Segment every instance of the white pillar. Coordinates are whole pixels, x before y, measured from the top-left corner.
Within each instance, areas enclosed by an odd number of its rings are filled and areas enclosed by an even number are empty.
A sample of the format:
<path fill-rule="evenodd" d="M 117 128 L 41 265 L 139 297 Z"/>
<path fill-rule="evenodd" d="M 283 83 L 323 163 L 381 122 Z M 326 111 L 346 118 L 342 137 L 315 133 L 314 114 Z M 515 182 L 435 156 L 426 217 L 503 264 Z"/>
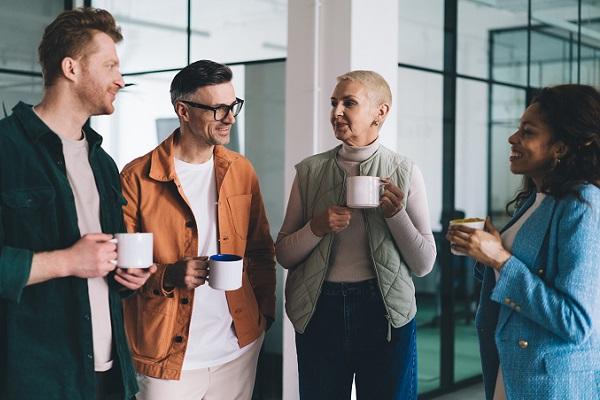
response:
<path fill-rule="evenodd" d="M 390 86 L 394 98 L 396 97 L 398 76 L 398 0 L 290 0 L 288 4 L 288 49 L 286 65 L 286 103 L 285 190 L 287 199 L 295 173 L 293 166 L 305 157 L 331 148 L 339 143 L 334 136 L 329 122 L 330 96 L 336 83 L 336 77 L 351 70 L 362 69 L 374 70 L 382 75 Z M 286 320 L 284 324 L 283 355 L 283 400 L 298 400 L 298 387 L 294 332 L 290 322 Z M 392 109 L 381 131 L 381 143 L 395 150 L 397 137 L 397 115 L 392 104 Z"/>

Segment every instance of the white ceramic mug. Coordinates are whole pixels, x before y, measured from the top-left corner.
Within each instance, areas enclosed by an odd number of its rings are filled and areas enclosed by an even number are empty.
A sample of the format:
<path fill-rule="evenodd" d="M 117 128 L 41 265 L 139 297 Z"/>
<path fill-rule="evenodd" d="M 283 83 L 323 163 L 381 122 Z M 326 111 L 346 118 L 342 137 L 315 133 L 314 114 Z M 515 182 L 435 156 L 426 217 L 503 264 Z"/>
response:
<path fill-rule="evenodd" d="M 485 220 L 480 218 L 467 218 L 465 219 L 457 219 L 449 221 L 449 225 L 462 225 L 471 228 L 479 230 L 484 230 Z M 458 256 L 465 256 L 466 254 L 462 252 L 457 251 L 451 247 L 451 253 Z"/>
<path fill-rule="evenodd" d="M 153 233 L 119 233 L 115 235 L 117 247 L 117 266 L 123 268 L 149 268 L 153 263 Z"/>
<path fill-rule="evenodd" d="M 235 290 L 240 288 L 242 284 L 243 258 L 239 256 L 231 254 L 217 254 L 209 257 L 209 264 L 208 283 L 213 289 L 222 290 Z"/>
<path fill-rule="evenodd" d="M 372 176 L 354 176 L 346 178 L 346 205 L 351 208 L 374 208 L 379 206 L 382 192 L 383 184 L 382 180 L 378 177 Z"/>

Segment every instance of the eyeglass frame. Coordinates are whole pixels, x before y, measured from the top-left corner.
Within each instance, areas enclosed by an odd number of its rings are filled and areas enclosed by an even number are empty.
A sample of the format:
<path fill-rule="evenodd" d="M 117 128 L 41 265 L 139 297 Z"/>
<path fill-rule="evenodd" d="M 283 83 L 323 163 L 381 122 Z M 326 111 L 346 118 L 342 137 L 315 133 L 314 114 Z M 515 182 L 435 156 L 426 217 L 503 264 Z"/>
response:
<path fill-rule="evenodd" d="M 222 121 L 231 113 L 235 117 L 240 113 L 244 103 L 244 100 L 236 97 L 235 101 L 229 105 L 221 105 L 217 107 L 210 106 L 195 102 L 187 100 L 180 99 L 176 101 L 178 101 L 188 105 L 195 108 L 213 111 L 213 117 L 215 121 Z M 223 108 L 227 108 L 227 111 L 223 117 L 224 118 L 218 119 L 216 117 L 216 112 Z M 236 114 L 233 113 L 233 109 L 236 105 L 240 104 L 240 108 Z"/>

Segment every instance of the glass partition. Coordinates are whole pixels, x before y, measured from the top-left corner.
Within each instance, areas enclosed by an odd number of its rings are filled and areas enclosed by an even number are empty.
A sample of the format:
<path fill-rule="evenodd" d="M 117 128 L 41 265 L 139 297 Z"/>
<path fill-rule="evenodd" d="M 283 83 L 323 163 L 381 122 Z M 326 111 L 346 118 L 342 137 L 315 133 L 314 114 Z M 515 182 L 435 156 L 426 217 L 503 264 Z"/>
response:
<path fill-rule="evenodd" d="M 442 184 L 440 171 L 442 166 L 442 77 L 438 74 L 403 68 L 399 68 L 397 109 L 399 122 L 398 129 L 397 152 L 411 158 L 423 173 L 429 202 L 433 231 L 440 231 L 440 224 Z M 440 281 L 440 266 L 436 265 L 431 273 L 422 278 L 414 277 L 418 311 L 416 315 L 417 333 L 418 377 L 418 391 L 422 393 L 438 388 L 440 384 Z"/>
<path fill-rule="evenodd" d="M 33 0 L 1 0 L 0 5 L 0 69 L 42 72 L 38 60 L 37 49 L 43 34 L 44 27 L 58 14 L 63 10 L 64 0 L 49 0 L 45 1 Z"/>
<path fill-rule="evenodd" d="M 0 73 L 0 119 L 4 118 L 5 114 L 10 114 L 13 107 L 20 101 L 30 104 L 35 104 L 41 100 L 43 83 L 41 77 L 21 75 L 7 74 Z"/>
<path fill-rule="evenodd" d="M 121 65 L 121 70 L 124 73 L 150 71 L 177 68 L 181 68 L 187 64 L 187 0 L 157 1 L 109 0 L 94 0 L 92 6 L 109 10 L 121 27 L 124 39 L 118 48 Z"/>
<path fill-rule="evenodd" d="M 223 63 L 254 61 L 281 58 L 287 56 L 287 0 L 229 0 L 225 2 L 191 2 L 191 26 L 192 30 L 191 43 L 191 60 L 202 59 L 213 59 Z"/>
<path fill-rule="evenodd" d="M 398 41 L 399 45 L 398 58 L 399 63 L 429 68 L 436 70 L 442 70 L 443 66 L 444 0 L 422 0 L 417 2 L 412 0 L 399 0 L 399 30 Z M 415 41 L 418 41 L 419 46 L 415 46 Z"/>

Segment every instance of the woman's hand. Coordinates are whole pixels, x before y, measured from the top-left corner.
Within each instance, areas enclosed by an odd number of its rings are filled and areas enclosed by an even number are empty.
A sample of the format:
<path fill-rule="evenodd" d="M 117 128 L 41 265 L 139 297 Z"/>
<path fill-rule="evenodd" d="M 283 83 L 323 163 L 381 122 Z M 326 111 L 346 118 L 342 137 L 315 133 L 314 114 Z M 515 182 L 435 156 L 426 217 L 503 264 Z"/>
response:
<path fill-rule="evenodd" d="M 389 178 L 380 178 L 383 184 L 384 190 L 383 194 L 381 195 L 380 206 L 385 218 L 390 218 L 400 211 L 402 207 L 402 200 L 404 199 L 404 195 L 396 185 L 389 180 Z"/>
<path fill-rule="evenodd" d="M 346 207 L 336 206 L 331 206 L 322 213 L 314 216 L 311 220 L 310 225 L 312 232 L 317 236 L 321 237 L 331 232 L 340 232 L 349 226 L 352 214 L 352 210 Z"/>
<path fill-rule="evenodd" d="M 451 242 L 452 248 L 465 254 L 483 264 L 488 265 L 499 271 L 507 260 L 512 256 L 502 245 L 500 234 L 487 217 L 485 224 L 485 230 L 478 230 L 461 225 L 450 225 L 446 238 Z"/>

